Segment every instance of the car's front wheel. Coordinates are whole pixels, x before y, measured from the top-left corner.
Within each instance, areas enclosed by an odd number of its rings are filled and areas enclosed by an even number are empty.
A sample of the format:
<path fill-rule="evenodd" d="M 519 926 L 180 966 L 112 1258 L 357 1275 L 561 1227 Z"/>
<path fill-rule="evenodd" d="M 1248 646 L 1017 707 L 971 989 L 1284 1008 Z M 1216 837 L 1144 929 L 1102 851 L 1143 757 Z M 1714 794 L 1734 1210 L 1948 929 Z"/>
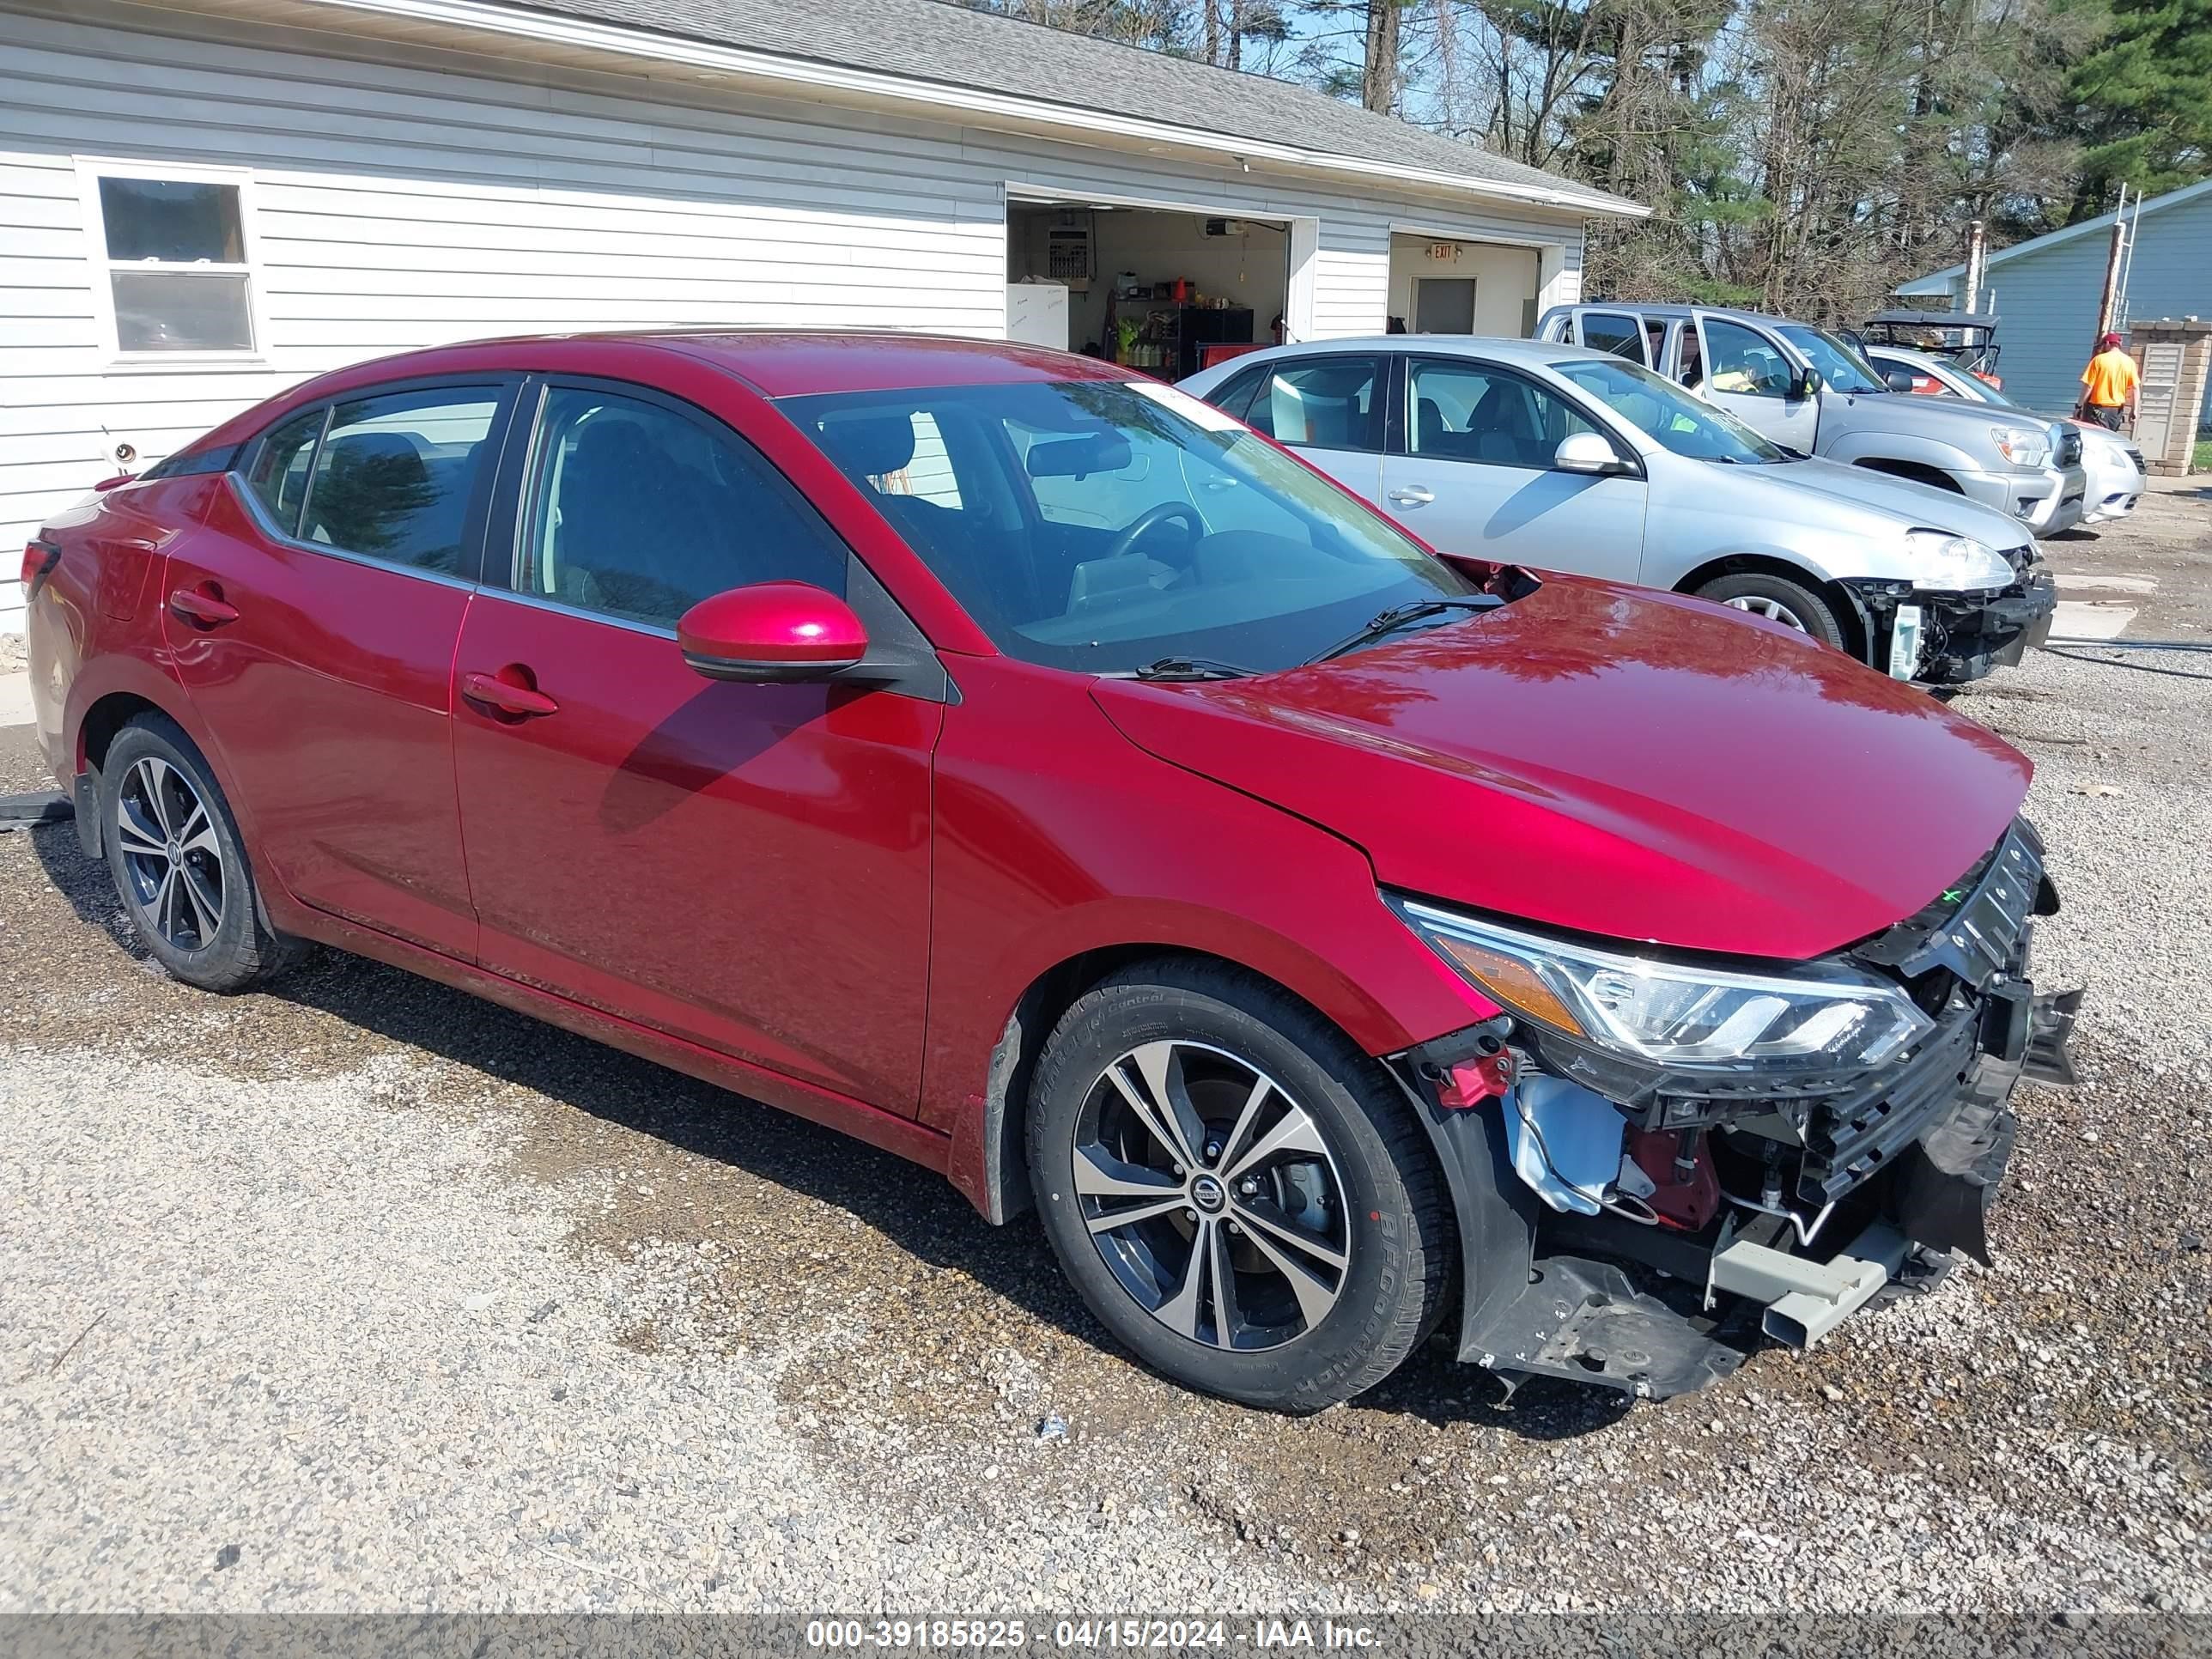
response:
<path fill-rule="evenodd" d="M 109 747 L 102 773 L 102 833 L 111 872 L 126 913 L 151 953 L 173 976 L 203 988 L 226 992 L 241 989 L 279 964 L 282 942 L 263 924 L 239 827 L 204 759 L 182 730 L 165 717 L 149 714 L 125 725 Z"/>
<path fill-rule="evenodd" d="M 1723 576 L 1699 587 L 1697 596 L 1791 627 L 1841 651 L 1848 649 L 1844 629 L 1832 605 L 1822 595 L 1802 584 L 1765 572 L 1747 572 Z"/>
<path fill-rule="evenodd" d="M 1434 1324 L 1450 1284 L 1455 1243 L 1449 1200 L 1425 1135 L 1389 1078 L 1317 1014 L 1255 975 L 1212 963 L 1168 958 L 1125 969 L 1076 1001 L 1048 1040 L 1032 1087 L 1027 1133 L 1031 1176 L 1050 1242 L 1087 1304 L 1112 1333 L 1155 1369 L 1191 1387 L 1262 1407 L 1311 1412 L 1358 1395 L 1386 1378 Z"/>

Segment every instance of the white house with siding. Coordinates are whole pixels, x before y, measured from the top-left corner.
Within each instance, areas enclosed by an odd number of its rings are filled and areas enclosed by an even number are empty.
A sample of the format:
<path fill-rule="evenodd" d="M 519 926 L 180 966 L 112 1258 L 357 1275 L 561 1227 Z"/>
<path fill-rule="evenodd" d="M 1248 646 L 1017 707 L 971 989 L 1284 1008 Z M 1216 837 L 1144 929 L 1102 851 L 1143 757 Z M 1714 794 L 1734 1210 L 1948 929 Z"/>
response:
<path fill-rule="evenodd" d="M 846 325 L 1000 336 L 1010 327 L 1101 348 L 1167 373 L 1225 343 L 1378 333 L 1394 316 L 1413 326 L 1523 332 L 1542 308 L 1577 298 L 1584 222 L 1643 208 L 1298 88 L 927 0 L 184 0 L 156 9 L 101 0 L 0 0 L 0 524 L 13 546 L 98 479 L 147 465 L 230 414 L 309 374 L 387 352 L 495 334 L 665 325 Z M 0 585 L 0 630 L 20 621 L 20 589 Z"/>
<path fill-rule="evenodd" d="M 2007 394 L 2034 408 L 2070 410 L 2080 398 L 2079 376 L 2093 352 L 2115 215 L 2108 213 L 1997 251 L 1987 261 L 1981 310 L 1994 310 L 1999 320 L 2000 370 Z M 2125 317 L 2145 321 L 2194 315 L 2212 319 L 2212 179 L 2148 199 L 2127 210 L 2137 239 L 2127 274 Z M 1939 298 L 1956 306 L 1964 304 L 1965 267 L 1961 264 L 1932 272 L 1898 288 L 1900 296 Z"/>

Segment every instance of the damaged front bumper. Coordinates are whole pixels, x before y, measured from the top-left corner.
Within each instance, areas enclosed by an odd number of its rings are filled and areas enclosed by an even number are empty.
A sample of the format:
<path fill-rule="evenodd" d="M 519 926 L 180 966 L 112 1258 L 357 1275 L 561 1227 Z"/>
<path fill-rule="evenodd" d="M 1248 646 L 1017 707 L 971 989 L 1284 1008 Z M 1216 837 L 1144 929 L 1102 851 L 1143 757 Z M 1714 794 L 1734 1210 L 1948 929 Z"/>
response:
<path fill-rule="evenodd" d="M 1854 961 L 1895 973 L 1938 1015 L 1929 1033 L 1898 1060 L 1844 1087 L 1685 1098 L 1660 1089 L 1610 1098 L 1567 1078 L 1592 1079 L 1591 1068 L 1528 1022 L 1501 1018 L 1400 1055 L 1397 1066 L 1443 1161 L 1459 1211 L 1465 1281 L 1458 1354 L 1516 1382 L 1550 1376 L 1660 1399 L 1698 1389 L 1733 1370 L 1761 1336 L 1807 1347 L 1893 1285 L 1939 1279 L 1957 1251 L 1989 1262 L 1986 1218 L 2014 1145 L 2012 1095 L 2021 1079 L 2071 1084 L 2066 1047 L 2081 994 L 2038 996 L 2027 972 L 2033 920 L 2057 908 L 2033 830 L 2021 822 L 1943 899 L 1850 952 Z"/>
<path fill-rule="evenodd" d="M 2003 591 L 1983 593 L 1921 591 L 1894 581 L 1845 584 L 1860 617 L 1869 663 L 1895 678 L 1925 685 L 1954 687 L 1984 678 L 1999 667 L 2017 665 L 2027 650 L 2049 637 L 2057 603 L 2055 581 L 2045 563 L 2028 549 L 2012 554 L 2020 579 Z"/>

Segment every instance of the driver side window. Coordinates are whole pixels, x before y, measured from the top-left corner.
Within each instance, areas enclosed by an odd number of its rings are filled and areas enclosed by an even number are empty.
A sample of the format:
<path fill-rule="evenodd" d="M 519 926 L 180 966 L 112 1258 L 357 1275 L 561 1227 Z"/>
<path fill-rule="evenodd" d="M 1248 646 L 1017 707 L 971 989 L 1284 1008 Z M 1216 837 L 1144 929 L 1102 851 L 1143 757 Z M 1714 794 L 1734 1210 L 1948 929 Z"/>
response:
<path fill-rule="evenodd" d="M 1409 366 L 1407 450 L 1410 454 L 1498 465 L 1550 469 L 1559 442 L 1571 434 L 1597 430 L 1564 399 L 1530 381 L 1488 364 L 1465 359 L 1417 360 Z"/>
<path fill-rule="evenodd" d="M 515 575 L 518 590 L 617 618 L 671 628 L 694 603 L 731 587 L 773 580 L 804 580 L 842 596 L 848 555 L 842 544 L 792 486 L 733 431 L 660 404 L 582 386 L 554 386 L 546 394 L 541 413 Z"/>
<path fill-rule="evenodd" d="M 1703 323 L 1706 348 L 1709 391 L 1779 398 L 1785 395 L 1790 379 L 1790 366 L 1772 343 L 1748 327 L 1709 317 Z"/>

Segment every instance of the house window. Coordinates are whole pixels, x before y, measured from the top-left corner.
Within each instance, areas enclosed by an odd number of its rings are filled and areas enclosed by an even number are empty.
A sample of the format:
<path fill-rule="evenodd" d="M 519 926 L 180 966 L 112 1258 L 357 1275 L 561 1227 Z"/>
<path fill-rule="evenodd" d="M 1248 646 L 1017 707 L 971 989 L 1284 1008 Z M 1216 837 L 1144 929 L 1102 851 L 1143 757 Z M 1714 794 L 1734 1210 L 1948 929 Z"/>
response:
<path fill-rule="evenodd" d="M 249 206 L 244 174 L 181 168 L 88 167 L 86 200 L 96 216 L 95 250 L 112 320 L 114 344 L 120 354 L 248 354 L 258 349 L 252 301 Z"/>

